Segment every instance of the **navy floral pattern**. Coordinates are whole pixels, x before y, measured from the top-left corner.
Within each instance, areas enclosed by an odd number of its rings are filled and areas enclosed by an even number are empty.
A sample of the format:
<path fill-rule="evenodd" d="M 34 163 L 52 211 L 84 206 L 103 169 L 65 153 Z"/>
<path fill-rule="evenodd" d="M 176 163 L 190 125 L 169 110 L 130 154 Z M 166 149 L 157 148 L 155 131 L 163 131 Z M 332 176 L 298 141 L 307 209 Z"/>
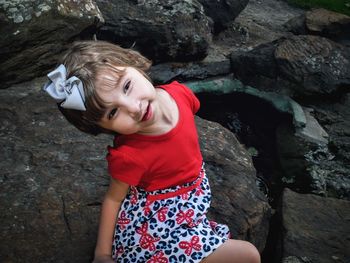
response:
<path fill-rule="evenodd" d="M 210 254 L 228 239 L 230 235 L 228 227 L 224 225 L 208 220 L 206 216 L 207 211 L 210 206 L 211 198 L 210 186 L 206 176 L 204 168 L 202 168 L 199 177 L 193 182 L 184 185 L 151 192 L 147 192 L 142 189 L 132 186 L 120 209 L 117 221 L 112 249 L 112 257 L 117 262 L 179 263 L 180 262 L 192 263 L 199 262 Z M 183 191 L 180 189 L 191 189 L 188 191 Z"/>

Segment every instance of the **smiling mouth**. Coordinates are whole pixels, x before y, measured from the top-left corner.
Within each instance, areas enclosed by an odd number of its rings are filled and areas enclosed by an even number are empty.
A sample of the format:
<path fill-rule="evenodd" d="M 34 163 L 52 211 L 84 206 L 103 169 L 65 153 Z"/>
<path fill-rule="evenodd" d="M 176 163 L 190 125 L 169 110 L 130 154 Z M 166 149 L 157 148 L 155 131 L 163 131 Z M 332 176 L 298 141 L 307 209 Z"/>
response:
<path fill-rule="evenodd" d="M 152 115 L 152 110 L 151 105 L 149 102 L 148 105 L 146 109 L 146 111 L 141 120 L 142 121 L 146 121 L 150 119 Z"/>

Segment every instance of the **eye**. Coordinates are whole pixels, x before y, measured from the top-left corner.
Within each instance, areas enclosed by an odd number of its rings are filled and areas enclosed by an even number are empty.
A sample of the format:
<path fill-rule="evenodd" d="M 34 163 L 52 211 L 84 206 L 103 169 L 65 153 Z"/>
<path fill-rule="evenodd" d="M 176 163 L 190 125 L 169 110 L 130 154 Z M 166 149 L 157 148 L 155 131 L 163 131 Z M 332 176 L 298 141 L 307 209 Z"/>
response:
<path fill-rule="evenodd" d="M 109 112 L 108 117 L 109 120 L 113 118 L 113 117 L 116 113 L 118 109 L 116 108 L 114 108 Z"/>
<path fill-rule="evenodd" d="M 127 81 L 124 86 L 123 88 L 123 92 L 126 93 L 127 93 L 130 88 L 130 85 L 131 81 Z"/>

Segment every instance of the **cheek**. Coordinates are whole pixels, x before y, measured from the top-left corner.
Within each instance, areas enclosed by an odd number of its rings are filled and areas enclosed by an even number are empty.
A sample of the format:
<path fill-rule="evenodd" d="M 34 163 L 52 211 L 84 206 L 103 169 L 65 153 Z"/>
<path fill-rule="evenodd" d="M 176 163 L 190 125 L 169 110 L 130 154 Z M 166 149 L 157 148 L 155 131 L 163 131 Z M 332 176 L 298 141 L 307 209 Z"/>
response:
<path fill-rule="evenodd" d="M 136 126 L 134 122 L 131 118 L 127 117 L 127 116 L 123 118 L 123 117 L 119 116 L 122 118 L 120 118 L 113 123 L 113 129 L 114 129 L 122 134 L 127 134 L 134 133 L 136 128 Z"/>

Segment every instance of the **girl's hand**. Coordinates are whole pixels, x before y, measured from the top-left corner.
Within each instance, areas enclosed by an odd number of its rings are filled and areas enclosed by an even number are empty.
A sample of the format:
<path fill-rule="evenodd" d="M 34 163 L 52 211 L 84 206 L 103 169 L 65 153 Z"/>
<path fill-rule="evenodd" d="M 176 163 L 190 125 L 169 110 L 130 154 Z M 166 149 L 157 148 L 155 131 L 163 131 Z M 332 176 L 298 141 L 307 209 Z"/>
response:
<path fill-rule="evenodd" d="M 95 257 L 92 263 L 115 263 L 111 257 L 109 256 L 99 256 Z"/>

